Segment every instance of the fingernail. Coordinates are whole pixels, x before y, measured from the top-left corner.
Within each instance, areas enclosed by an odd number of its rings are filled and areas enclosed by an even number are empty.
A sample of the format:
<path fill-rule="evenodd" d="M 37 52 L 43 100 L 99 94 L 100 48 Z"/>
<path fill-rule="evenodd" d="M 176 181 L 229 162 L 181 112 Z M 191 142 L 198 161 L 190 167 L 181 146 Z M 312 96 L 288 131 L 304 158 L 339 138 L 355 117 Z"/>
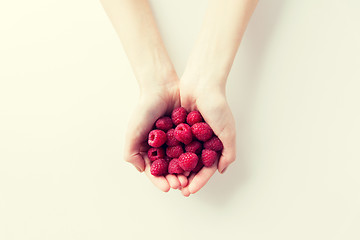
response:
<path fill-rule="evenodd" d="M 142 170 L 140 168 L 135 166 L 135 167 L 141 174 Z"/>
<path fill-rule="evenodd" d="M 225 167 L 221 172 L 221 174 L 225 173 L 225 172 L 227 169 L 227 167 Z"/>

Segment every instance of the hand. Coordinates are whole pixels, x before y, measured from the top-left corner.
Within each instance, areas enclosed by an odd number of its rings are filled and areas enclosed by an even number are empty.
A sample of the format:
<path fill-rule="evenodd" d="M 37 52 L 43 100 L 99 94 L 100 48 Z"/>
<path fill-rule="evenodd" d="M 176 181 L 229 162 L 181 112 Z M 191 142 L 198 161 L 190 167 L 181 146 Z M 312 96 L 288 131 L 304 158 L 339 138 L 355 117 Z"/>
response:
<path fill-rule="evenodd" d="M 193 79 L 182 77 L 180 89 L 181 105 L 189 111 L 195 110 L 199 110 L 206 122 L 210 125 L 214 132 L 222 142 L 224 146 L 220 159 L 211 168 L 205 167 L 198 173 L 190 175 L 188 179 L 188 186 L 181 189 L 184 196 L 188 196 L 197 192 L 204 186 L 216 171 L 217 168 L 220 173 L 223 173 L 230 164 L 235 160 L 236 154 L 236 143 L 235 122 L 233 116 L 226 99 L 224 87 L 218 86 L 207 86 L 200 83 Z"/>
<path fill-rule="evenodd" d="M 170 174 L 164 177 L 165 176 L 157 177 L 150 174 L 150 161 L 147 155 L 148 146 L 147 143 L 148 134 L 152 128 L 155 121 L 160 117 L 166 114 L 170 114 L 173 109 L 180 106 L 180 101 L 177 77 L 174 77 L 175 80 L 170 80 L 165 83 L 167 84 L 156 84 L 153 87 L 142 90 L 139 101 L 131 118 L 127 129 L 124 155 L 125 153 L 125 160 L 133 164 L 140 172 L 145 171 L 146 174 L 156 187 L 165 192 L 169 191 L 170 187 L 176 189 L 186 186 L 188 182 L 187 178 L 182 175 L 177 176 Z"/>

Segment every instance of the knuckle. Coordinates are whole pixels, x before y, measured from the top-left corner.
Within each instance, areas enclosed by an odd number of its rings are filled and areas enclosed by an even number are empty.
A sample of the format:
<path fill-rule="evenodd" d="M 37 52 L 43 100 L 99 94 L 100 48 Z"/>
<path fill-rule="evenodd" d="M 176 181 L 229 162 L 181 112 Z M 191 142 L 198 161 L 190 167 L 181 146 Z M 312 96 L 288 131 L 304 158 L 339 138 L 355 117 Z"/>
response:
<path fill-rule="evenodd" d="M 225 160 L 225 163 L 230 164 L 234 162 L 235 160 L 235 158 L 229 158 Z"/>
<path fill-rule="evenodd" d="M 234 162 L 236 158 L 236 154 L 234 154 L 236 153 L 232 154 L 224 158 L 225 165 L 226 163 L 227 165 L 233 163 Z"/>
<path fill-rule="evenodd" d="M 124 161 L 130 163 L 131 162 L 131 158 L 127 156 L 125 156 L 124 159 Z"/>
<path fill-rule="evenodd" d="M 134 156 L 129 155 L 125 155 L 124 158 L 125 162 L 132 163 L 133 161 Z"/>

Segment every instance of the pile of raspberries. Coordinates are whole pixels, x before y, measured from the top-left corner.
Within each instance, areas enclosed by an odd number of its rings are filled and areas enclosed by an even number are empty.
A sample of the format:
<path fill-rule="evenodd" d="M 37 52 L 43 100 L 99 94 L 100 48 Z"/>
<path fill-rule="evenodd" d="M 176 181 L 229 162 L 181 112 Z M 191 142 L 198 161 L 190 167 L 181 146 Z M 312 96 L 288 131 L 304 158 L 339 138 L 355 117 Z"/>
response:
<path fill-rule="evenodd" d="M 220 139 L 214 135 L 213 131 L 209 125 L 205 122 L 199 111 L 193 111 L 188 114 L 182 106 L 173 110 L 171 117 L 167 116 L 160 117 L 155 123 L 154 129 L 148 134 L 148 143 L 151 147 L 148 151 L 148 156 L 151 162 L 151 166 L 150 170 L 152 175 L 159 176 L 170 174 L 181 174 L 185 172 L 190 172 L 197 173 L 204 167 L 210 167 L 215 163 L 222 151 L 223 145 Z"/>

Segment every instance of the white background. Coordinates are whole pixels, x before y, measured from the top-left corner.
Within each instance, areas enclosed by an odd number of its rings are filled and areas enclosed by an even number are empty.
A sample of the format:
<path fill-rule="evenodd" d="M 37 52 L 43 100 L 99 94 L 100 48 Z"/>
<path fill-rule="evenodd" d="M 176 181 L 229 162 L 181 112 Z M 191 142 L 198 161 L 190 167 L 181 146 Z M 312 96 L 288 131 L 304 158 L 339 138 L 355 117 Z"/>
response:
<path fill-rule="evenodd" d="M 360 64 L 359 1 L 352 0 L 334 1 L 288 0 L 260 1 L 246 32 L 228 81 L 228 99 L 237 121 L 238 159 L 223 175 L 216 174 L 202 190 L 189 198 L 185 198 L 177 191 L 162 193 L 153 186 L 145 176 L 123 161 L 122 152 L 127 121 L 138 97 L 138 89 L 131 69 L 118 38 L 98 1 L 17 0 L 0 2 L 0 240 L 145 239 L 272 239 L 276 240 L 321 239 L 360 240 L 360 107 Z M 152 0 L 152 4 L 166 45 L 180 76 L 200 26 L 207 1 Z"/>

